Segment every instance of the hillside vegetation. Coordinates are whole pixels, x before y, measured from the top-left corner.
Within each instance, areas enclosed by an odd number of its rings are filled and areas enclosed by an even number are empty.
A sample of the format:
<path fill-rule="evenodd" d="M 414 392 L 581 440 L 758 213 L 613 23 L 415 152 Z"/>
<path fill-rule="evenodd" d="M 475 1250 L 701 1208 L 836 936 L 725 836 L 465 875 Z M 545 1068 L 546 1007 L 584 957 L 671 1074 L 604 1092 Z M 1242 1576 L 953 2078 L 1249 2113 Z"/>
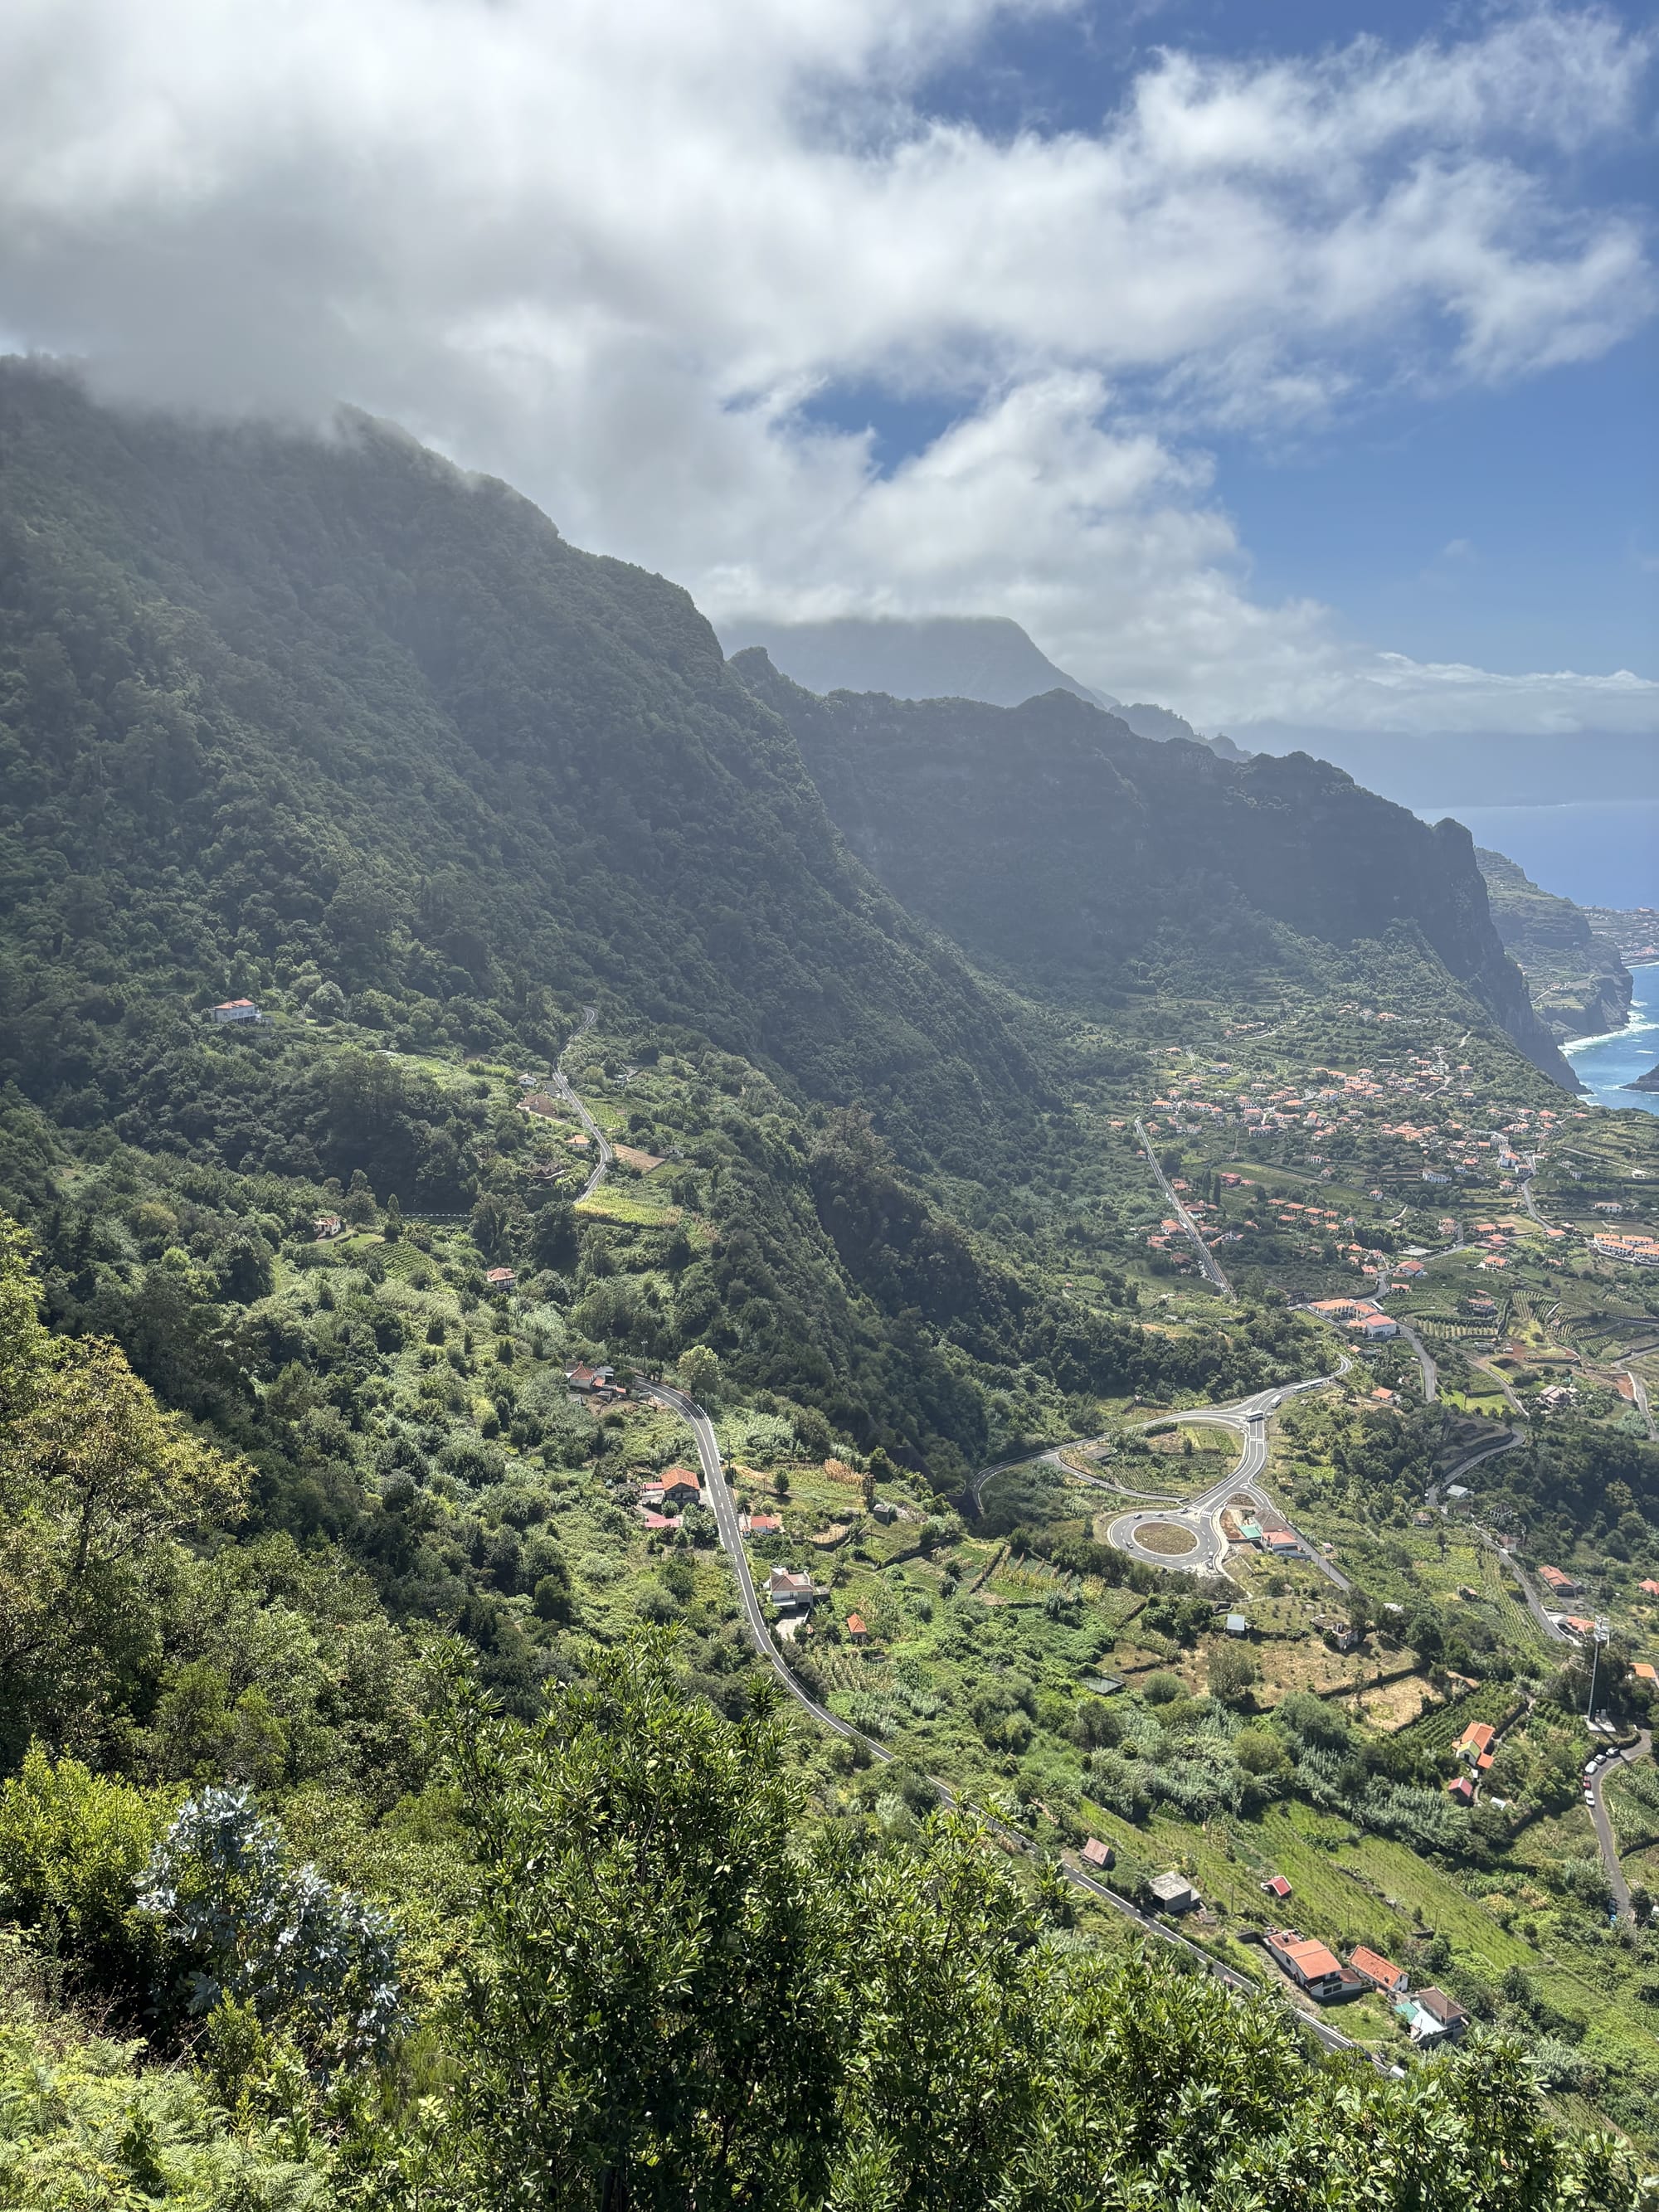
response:
<path fill-rule="evenodd" d="M 762 653 L 748 652 L 732 665 L 789 722 L 831 813 L 854 849 L 906 904 L 1030 990 L 1065 993 L 1109 1007 L 1128 996 L 1249 988 L 1268 973 L 1328 995 L 1364 987 L 1382 968 L 1417 969 L 1432 1002 L 1485 1011 L 1538 1066 L 1569 1089 L 1577 1082 L 1532 1011 L 1522 979 L 1499 943 L 1467 831 L 1449 821 L 1432 829 L 1306 755 L 1229 763 L 1192 745 L 1139 740 L 1118 720 L 1058 691 L 1007 709 L 960 700 L 913 702 L 842 693 L 820 700 L 781 677 Z"/>
<path fill-rule="evenodd" d="M 1589 1358 L 1650 1318 L 1598 1260 L 1469 1245 L 1441 1206 L 1498 1204 L 1512 1139 L 1540 1148 L 1542 1195 L 1636 1202 L 1639 1135 L 1602 1142 L 1498 1025 L 1511 983 L 1462 850 L 1309 762 L 1237 767 L 1185 743 L 1147 744 L 1075 699 L 963 722 L 959 702 L 811 702 L 747 659 L 734 673 L 684 593 L 569 548 L 528 504 L 360 421 L 331 441 L 110 413 L 46 368 L 0 372 L 0 2198 L 21 2207 L 790 2208 L 1255 2208 L 1635 2205 L 1637 2173 L 1602 2126 L 1659 2139 L 1658 1930 L 1609 1920 L 1576 1779 L 1582 1683 L 1497 1605 L 1419 1503 L 1484 1415 L 1457 1291 L 1536 1265 Z M 1232 1463 L 1192 1410 L 1326 1377 L 1273 1418 L 1273 1481 L 1361 1575 L 1353 1681 L 1332 1672 L 1324 1570 L 1237 1547 L 1230 1577 L 1177 1579 L 1109 1541 L 1114 1492 L 1196 1495 Z M 1659 1564 L 1659 1451 L 1584 1369 L 1583 1412 L 1476 1478 L 1550 1542 L 1622 1546 L 1609 1678 L 1638 1712 L 1639 1578 Z M 1317 2039 L 1250 1932 L 1276 1865 L 1320 1941 L 1378 1942 L 1468 2007 L 1468 2040 L 1425 2059 L 1374 1993 Z M 1431 1244 L 1457 1419 L 1414 1400 L 1401 1344 L 1344 1352 L 1299 1304 Z M 1454 1699 L 1509 1717 L 1504 1808 L 1449 1798 Z M 708 1411 L 744 1529 L 715 1516 L 669 1376 Z M 805 1569 L 813 1602 L 752 1626 L 738 1570 Z M 1308 812 L 1376 860 L 1282 882 Z M 1126 1917 L 1171 1865 L 1202 1880 L 1206 1909 L 1182 1924 Z M 1115 1846 L 1117 1901 L 1075 1879 L 1088 1836 Z M 1203 1231 L 1167 1220 L 1149 1148 Z M 1200 1232 L 1231 1271 L 1224 1297 L 1198 1275 Z"/>
<path fill-rule="evenodd" d="M 344 422 L 332 443 L 252 428 L 216 432 L 99 410 L 64 375 L 15 362 L 0 368 L 0 769 L 8 800 L 3 861 L 9 956 L 0 998 L 0 1068 L 69 1119 L 118 1121 L 191 1012 L 282 980 L 346 1000 L 392 1043 L 550 1051 L 580 997 L 614 991 L 640 1018 L 694 1024 L 699 1036 L 780 1066 L 816 1095 L 860 1099 L 936 1146 L 953 1136 L 978 1156 L 1026 1127 L 1036 1080 L 1028 1054 L 953 953 L 924 934 L 844 851 L 787 732 L 726 670 L 713 633 L 682 590 L 640 570 L 574 550 L 532 505 L 495 482 L 473 481 L 373 422 Z"/>
<path fill-rule="evenodd" d="M 7 1333 L 0 1443 L 6 1644 L 0 1650 L 0 1713 L 27 1712 L 49 1650 L 58 1738 L 117 1730 L 106 1774 L 38 1747 L 0 1786 L 0 1901 L 14 1931 L 0 1955 L 0 2171 L 11 2203 L 120 2209 L 143 2203 L 591 2207 L 1050 2206 L 1352 2204 L 1446 2208 L 1634 2204 L 1634 2179 L 1610 2142 L 1547 2124 L 1515 2048 L 1473 2048 L 1402 2081 L 1315 2064 L 1287 2015 L 1265 1999 L 1237 2007 L 1212 1982 L 1084 1938 L 1054 1884 L 1024 1885 L 969 1822 L 931 1813 L 921 1779 L 826 1821 L 823 1786 L 764 1699 L 728 1721 L 676 1682 L 660 1633 L 606 1651 L 571 1643 L 533 1720 L 505 1717 L 458 1646 L 426 1647 L 381 1620 L 374 1690 L 318 1705 L 310 1753 L 325 1787 L 283 1784 L 269 1761 L 284 1731 L 265 1690 L 245 1691 L 221 1747 L 204 1728 L 224 1682 L 211 1660 L 192 1659 L 156 1705 L 127 1655 L 209 1648 L 222 1663 L 261 1646 L 276 1698 L 297 1643 L 351 1588 L 343 1561 L 214 1559 L 242 1477 L 161 1415 L 109 1346 L 67 1346 L 40 1328 L 14 1243 L 0 1260 Z M 401 1770 L 363 1727 L 403 1712 Z M 226 1571 L 240 1600 L 234 1627 L 222 1615 Z"/>

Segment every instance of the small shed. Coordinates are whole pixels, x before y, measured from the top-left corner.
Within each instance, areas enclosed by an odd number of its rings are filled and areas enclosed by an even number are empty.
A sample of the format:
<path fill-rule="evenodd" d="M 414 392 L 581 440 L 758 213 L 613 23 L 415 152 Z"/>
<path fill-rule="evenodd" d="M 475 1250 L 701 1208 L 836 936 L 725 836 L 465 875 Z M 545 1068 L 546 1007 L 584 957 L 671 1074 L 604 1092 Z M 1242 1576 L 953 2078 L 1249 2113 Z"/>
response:
<path fill-rule="evenodd" d="M 1085 1866 L 1096 1871 L 1109 1870 L 1115 1866 L 1115 1852 L 1111 1844 L 1092 1836 L 1086 1839 L 1079 1856 Z"/>
<path fill-rule="evenodd" d="M 1248 1617 L 1243 1613 L 1235 1612 L 1226 1615 L 1224 1626 L 1227 1634 L 1240 1638 L 1249 1633 L 1250 1626 Z"/>
<path fill-rule="evenodd" d="M 1147 1885 L 1157 1909 L 1174 1913 L 1184 1912 L 1195 1908 L 1200 1902 L 1198 1893 L 1189 1881 L 1179 1873 L 1170 1871 L 1152 1877 Z"/>

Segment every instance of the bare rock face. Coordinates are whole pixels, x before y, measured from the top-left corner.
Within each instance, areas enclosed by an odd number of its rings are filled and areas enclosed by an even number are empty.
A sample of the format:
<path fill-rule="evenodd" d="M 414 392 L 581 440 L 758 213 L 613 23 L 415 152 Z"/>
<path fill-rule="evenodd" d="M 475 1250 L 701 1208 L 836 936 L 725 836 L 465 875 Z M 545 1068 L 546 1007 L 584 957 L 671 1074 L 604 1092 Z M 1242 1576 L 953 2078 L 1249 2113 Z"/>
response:
<path fill-rule="evenodd" d="M 1537 887 L 1517 865 L 1501 854 L 1477 848 L 1476 858 L 1487 887 L 1493 921 L 1506 950 L 1525 975 L 1533 1006 L 1543 1025 L 1557 1041 L 1604 1034 L 1626 1026 L 1632 993 L 1632 977 L 1616 945 L 1579 906 Z"/>

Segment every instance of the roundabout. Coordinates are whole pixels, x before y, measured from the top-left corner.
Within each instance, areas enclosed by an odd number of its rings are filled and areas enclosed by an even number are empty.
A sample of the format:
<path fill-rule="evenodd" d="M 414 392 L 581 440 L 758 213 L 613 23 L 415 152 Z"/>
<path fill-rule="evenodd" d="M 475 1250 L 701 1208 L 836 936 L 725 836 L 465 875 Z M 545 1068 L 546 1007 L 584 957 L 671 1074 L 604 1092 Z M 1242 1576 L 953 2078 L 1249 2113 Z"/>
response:
<path fill-rule="evenodd" d="M 1231 1544 L 1221 1522 L 1225 1510 L 1275 1511 L 1272 1500 L 1258 1484 L 1268 1460 L 1267 1417 L 1286 1398 L 1304 1389 L 1322 1387 L 1323 1377 L 1261 1393 L 1231 1407 L 1180 1412 L 1182 1424 L 1218 1426 L 1229 1430 L 1240 1439 L 1240 1456 L 1224 1477 L 1185 1504 L 1169 1503 L 1116 1515 L 1106 1529 L 1107 1542 L 1130 1558 L 1162 1570 L 1206 1575 L 1222 1572 Z M 1304 1553 L 1328 1579 L 1346 1589 L 1346 1578 L 1311 1546 Z"/>
<path fill-rule="evenodd" d="M 1143 1523 L 1135 1532 L 1139 1548 L 1174 1559 L 1195 1550 L 1198 1540 L 1190 1528 L 1166 1521 L 1162 1522 L 1150 1521 Z"/>

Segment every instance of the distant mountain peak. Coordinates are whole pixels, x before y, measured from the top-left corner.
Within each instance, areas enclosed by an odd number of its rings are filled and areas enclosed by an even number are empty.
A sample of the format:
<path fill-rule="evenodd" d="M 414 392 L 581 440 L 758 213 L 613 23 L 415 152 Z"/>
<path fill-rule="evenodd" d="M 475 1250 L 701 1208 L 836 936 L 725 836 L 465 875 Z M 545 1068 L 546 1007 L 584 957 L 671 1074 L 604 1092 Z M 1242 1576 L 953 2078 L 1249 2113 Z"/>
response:
<path fill-rule="evenodd" d="M 1018 623 L 1006 617 L 849 617 L 805 623 L 742 622 L 720 630 L 722 648 L 732 659 L 752 647 L 763 650 L 775 670 L 805 690 L 824 697 L 839 690 L 905 700 L 963 699 L 1011 708 L 1058 689 L 1119 716 L 1136 735 L 1157 742 L 1184 738 L 1234 761 L 1249 757 L 1225 737 L 1205 738 L 1171 709 L 1147 702 L 1128 706 L 1072 677 L 1047 657 Z"/>
<path fill-rule="evenodd" d="M 879 693 L 898 698 L 962 697 L 1008 707 L 1059 688 L 1098 706 L 1114 704 L 1052 663 L 1017 622 L 1004 617 L 851 617 L 805 623 L 742 622 L 720 629 L 720 643 L 729 657 L 753 646 L 763 648 L 776 668 L 804 688 L 823 696 L 839 690 Z"/>

